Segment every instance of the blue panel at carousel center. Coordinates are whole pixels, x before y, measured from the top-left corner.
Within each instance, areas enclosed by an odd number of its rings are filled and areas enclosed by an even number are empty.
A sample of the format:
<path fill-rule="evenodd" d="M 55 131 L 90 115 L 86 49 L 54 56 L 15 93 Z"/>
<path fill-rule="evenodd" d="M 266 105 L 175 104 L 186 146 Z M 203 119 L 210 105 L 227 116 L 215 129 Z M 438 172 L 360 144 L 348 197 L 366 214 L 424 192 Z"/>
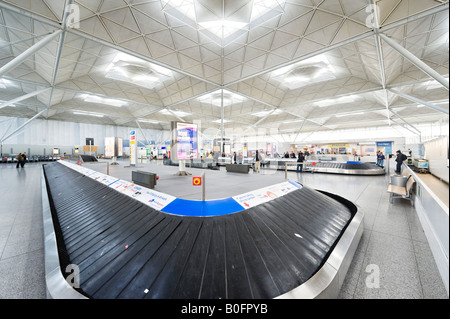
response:
<path fill-rule="evenodd" d="M 160 211 L 167 213 L 176 215 L 193 216 L 203 217 L 225 215 L 230 214 L 244 210 L 242 206 L 237 203 L 234 199 L 230 198 L 220 200 L 202 201 L 196 201 L 181 199 L 177 198 L 164 208 Z"/>

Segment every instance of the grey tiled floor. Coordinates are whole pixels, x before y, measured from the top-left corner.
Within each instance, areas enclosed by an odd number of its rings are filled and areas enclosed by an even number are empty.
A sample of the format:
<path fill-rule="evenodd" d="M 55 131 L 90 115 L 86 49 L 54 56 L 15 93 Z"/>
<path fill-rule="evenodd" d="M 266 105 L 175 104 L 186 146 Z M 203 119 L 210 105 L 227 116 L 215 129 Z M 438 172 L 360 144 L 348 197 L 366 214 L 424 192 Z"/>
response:
<path fill-rule="evenodd" d="M 288 172 L 288 179 L 297 180 L 305 185 L 340 195 L 352 201 L 365 213 L 364 232 L 339 297 L 345 299 L 395 299 L 400 298 L 439 299 L 448 297 L 414 208 L 407 201 L 397 200 L 391 205 L 386 191 L 389 175 L 371 177 Z M 30 163 L 23 169 L 16 169 L 14 165 L 0 165 L 0 245 L 0 298 L 46 298 L 45 288 L 40 176 L 41 165 Z M 228 197 L 252 190 L 284 181 L 284 172 L 266 170 L 259 174 L 251 173 L 247 175 L 227 173 L 223 170 L 218 171 L 187 169 L 195 176 L 205 172 L 207 184 L 207 200 Z M 155 189 L 181 198 L 192 199 L 200 199 L 201 189 L 192 185 L 192 177 L 174 177 L 177 167 L 170 167 L 148 163 L 139 163 L 137 169 L 156 172 L 160 177 Z M 131 171 L 137 168 L 126 167 L 127 162 L 121 162 L 120 165 L 110 166 L 110 175 L 131 181 Z M 379 279 L 379 287 L 371 287 L 374 266 L 378 269 Z M 106 173 L 105 164 L 89 167 Z"/>
<path fill-rule="evenodd" d="M 17 168 L 11 164 L 0 164 L 0 171 L 0 290 L 0 298 L 17 298 L 24 299 L 33 298 L 37 299 L 46 297 L 44 271 L 43 231 L 41 201 L 40 166 L 33 164 L 28 164 L 23 168 Z"/>

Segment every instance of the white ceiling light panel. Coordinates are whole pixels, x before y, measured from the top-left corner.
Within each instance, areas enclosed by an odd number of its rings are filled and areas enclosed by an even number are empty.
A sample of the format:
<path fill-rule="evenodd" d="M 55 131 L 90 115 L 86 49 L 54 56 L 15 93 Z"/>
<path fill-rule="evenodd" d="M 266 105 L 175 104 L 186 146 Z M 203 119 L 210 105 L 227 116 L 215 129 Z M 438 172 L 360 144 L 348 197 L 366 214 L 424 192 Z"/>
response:
<path fill-rule="evenodd" d="M 154 124 L 160 124 L 161 122 L 156 120 L 144 119 L 138 119 L 139 122 Z"/>
<path fill-rule="evenodd" d="M 353 113 L 337 114 L 334 116 L 339 117 L 352 116 L 361 115 L 365 114 L 365 112 L 353 112 Z"/>
<path fill-rule="evenodd" d="M 216 123 L 220 124 L 222 121 L 221 119 L 220 119 L 218 119 L 211 122 Z M 233 122 L 230 120 L 223 119 L 223 123 L 225 124 L 226 123 Z"/>
<path fill-rule="evenodd" d="M 282 14 L 285 0 L 255 0 L 251 1 L 245 0 L 222 1 L 200 0 L 162 0 L 163 8 L 164 12 L 190 26 L 205 35 L 216 43 L 224 47 L 236 40 L 250 30 Z"/>
<path fill-rule="evenodd" d="M 78 111 L 73 111 L 73 114 L 78 115 L 90 116 L 99 117 L 104 117 L 104 114 L 90 112 Z"/>
<path fill-rule="evenodd" d="M 209 103 L 216 106 L 221 107 L 222 105 L 222 98 L 223 100 L 223 105 L 224 107 L 235 104 L 243 102 L 248 99 L 238 94 L 229 91 L 224 89 L 220 89 L 210 93 L 202 96 L 197 99 L 198 100 L 203 103 Z"/>
<path fill-rule="evenodd" d="M 172 110 L 164 109 L 159 112 L 160 113 L 166 115 L 174 115 L 179 117 L 183 117 L 188 116 L 193 114 L 187 112 L 176 110 Z"/>
<path fill-rule="evenodd" d="M 347 96 L 340 97 L 338 98 L 330 99 L 326 99 L 316 102 L 315 101 L 315 105 L 320 106 L 318 107 L 323 107 L 348 103 L 352 103 L 356 101 L 357 99 L 357 97 L 353 95 L 349 95 Z"/>
<path fill-rule="evenodd" d="M 337 78 L 335 69 L 332 66 L 325 55 L 319 55 L 274 71 L 271 74 L 274 80 L 280 82 L 291 90 L 297 89 L 306 86 L 317 83 L 336 79 Z"/>
<path fill-rule="evenodd" d="M 269 115 L 275 115 L 279 114 L 283 112 L 281 109 L 277 109 L 273 110 L 269 110 L 257 112 L 252 114 L 253 115 L 259 117 L 264 117 Z"/>
<path fill-rule="evenodd" d="M 120 107 L 128 104 L 127 103 L 127 102 L 120 100 L 108 98 L 101 97 L 96 95 L 86 94 L 82 94 L 81 97 L 85 102 L 100 104 L 108 105 L 111 106 Z"/>
<path fill-rule="evenodd" d="M 119 52 L 106 69 L 105 77 L 108 78 L 134 84 L 149 89 L 153 89 L 162 82 L 172 77 L 172 71 L 163 67 L 154 64 L 122 52 Z"/>

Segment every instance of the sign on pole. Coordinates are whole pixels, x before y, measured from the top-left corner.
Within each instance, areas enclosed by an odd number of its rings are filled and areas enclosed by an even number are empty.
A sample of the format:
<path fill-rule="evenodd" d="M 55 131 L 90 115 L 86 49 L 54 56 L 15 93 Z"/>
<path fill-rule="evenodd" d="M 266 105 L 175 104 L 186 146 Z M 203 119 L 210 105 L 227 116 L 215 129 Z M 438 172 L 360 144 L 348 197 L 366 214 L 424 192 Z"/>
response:
<path fill-rule="evenodd" d="M 137 143 L 136 132 L 135 130 L 131 130 L 130 133 L 130 166 L 136 166 L 137 154 Z"/>

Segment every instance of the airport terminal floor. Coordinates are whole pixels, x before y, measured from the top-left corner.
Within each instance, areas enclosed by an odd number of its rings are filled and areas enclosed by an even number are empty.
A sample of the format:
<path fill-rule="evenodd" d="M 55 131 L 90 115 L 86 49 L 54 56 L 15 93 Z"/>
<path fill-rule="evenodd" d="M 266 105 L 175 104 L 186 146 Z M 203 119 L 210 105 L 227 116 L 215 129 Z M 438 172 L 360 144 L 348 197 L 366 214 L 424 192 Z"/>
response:
<path fill-rule="evenodd" d="M 415 209 L 409 201 L 398 199 L 390 203 L 387 188 L 392 171 L 380 176 L 368 176 L 315 173 L 288 171 L 288 179 L 309 187 L 338 195 L 354 203 L 364 214 L 364 230 L 341 289 L 338 298 L 344 299 L 448 299 L 447 293 Z M 44 245 L 41 188 L 42 163 L 27 163 L 24 168 L 16 168 L 15 164 L 0 165 L 0 192 L 4 195 L 0 205 L 0 299 L 17 298 L 46 299 L 46 288 L 44 258 Z M 128 161 L 119 161 L 119 165 L 110 165 L 109 175 L 126 180 L 131 180 L 131 171 L 136 169 L 156 173 L 159 177 L 155 190 L 184 199 L 201 200 L 201 188 L 192 186 L 192 177 L 205 173 L 206 185 L 206 199 L 218 199 L 233 196 L 285 181 L 285 171 L 262 169 L 260 173 L 239 174 L 227 172 L 223 166 L 220 170 L 205 170 L 186 167 L 192 176 L 174 176 L 179 167 L 164 166 L 161 161 L 138 163 L 136 167 L 129 167 Z M 86 167 L 106 173 L 106 165 L 95 164 Z M 379 284 L 373 282 L 374 267 L 379 270 Z"/>

